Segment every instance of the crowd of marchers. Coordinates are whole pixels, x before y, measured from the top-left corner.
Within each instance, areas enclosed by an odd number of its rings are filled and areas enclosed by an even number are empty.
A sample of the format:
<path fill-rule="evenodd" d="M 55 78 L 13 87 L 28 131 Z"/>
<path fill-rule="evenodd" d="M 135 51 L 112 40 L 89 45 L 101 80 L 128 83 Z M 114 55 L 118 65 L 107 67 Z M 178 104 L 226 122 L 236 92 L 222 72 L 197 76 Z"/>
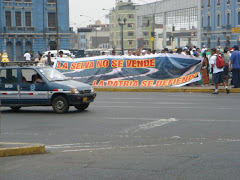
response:
<path fill-rule="evenodd" d="M 163 53 L 168 54 L 176 54 L 184 56 L 189 56 L 202 59 L 201 71 L 202 79 L 202 86 L 208 86 L 211 82 L 211 84 L 215 86 L 215 90 L 212 94 L 218 94 L 218 89 L 219 85 L 223 85 L 226 89 L 226 93 L 229 93 L 229 85 L 234 86 L 231 88 L 240 88 L 240 57 L 239 46 L 236 45 L 231 48 L 224 48 L 220 47 L 208 49 L 204 44 L 201 49 L 195 46 L 191 48 L 187 46 L 183 48 L 179 48 L 172 50 L 165 48 L 161 51 L 157 52 L 156 50 L 146 49 L 142 50 L 138 49 L 134 52 L 130 50 L 128 52 L 125 56 L 150 56 L 156 54 Z M 52 65 L 51 54 L 49 51 L 46 61 L 42 59 L 42 55 L 39 51 L 35 60 L 36 61 L 45 65 Z M 31 61 L 31 56 L 27 51 L 24 55 L 26 61 Z M 116 56 L 117 53 L 114 49 L 111 53 L 112 56 Z M 59 58 L 63 57 L 63 52 L 59 50 Z M 218 66 L 219 62 L 223 62 L 223 66 Z M 101 55 L 104 56 L 107 54 L 103 51 Z M 210 82 L 210 78 L 212 81 Z"/>
<path fill-rule="evenodd" d="M 187 46 L 183 48 L 178 48 L 173 50 L 173 51 L 166 48 L 159 52 L 155 50 L 151 51 L 151 49 L 141 50 L 137 49 L 137 50 L 133 52 L 129 49 L 127 56 L 148 56 L 160 53 L 178 54 L 184 56 L 189 56 L 202 59 L 201 71 L 202 79 L 202 86 L 208 86 L 210 83 L 215 86 L 215 90 L 214 90 L 213 94 L 218 94 L 218 89 L 219 85 L 223 85 L 226 89 L 226 93 L 229 94 L 229 85 L 234 86 L 231 88 L 240 88 L 240 57 L 239 46 L 236 45 L 231 48 L 226 48 L 228 47 L 223 48 L 219 46 L 215 48 L 208 49 L 204 44 L 201 49 L 195 46 L 191 48 Z M 223 65 L 219 67 L 218 65 L 218 61 L 222 61 Z M 115 56 L 117 52 L 113 50 L 111 55 Z M 101 55 L 105 55 L 104 51 Z M 212 82 L 209 80 L 212 79 Z"/>

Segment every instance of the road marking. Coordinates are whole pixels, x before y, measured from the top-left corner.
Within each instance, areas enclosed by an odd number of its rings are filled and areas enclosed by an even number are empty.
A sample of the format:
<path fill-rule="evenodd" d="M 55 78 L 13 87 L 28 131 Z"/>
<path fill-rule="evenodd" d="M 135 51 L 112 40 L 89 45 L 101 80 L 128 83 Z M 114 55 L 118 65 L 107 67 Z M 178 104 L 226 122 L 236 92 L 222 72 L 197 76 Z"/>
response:
<path fill-rule="evenodd" d="M 45 146 L 46 148 L 51 149 L 57 149 L 72 148 L 77 148 L 79 147 L 88 148 L 90 147 L 103 145 L 105 146 L 109 144 L 110 143 L 112 142 L 93 142 L 91 143 L 80 143 L 68 144 L 52 145 Z"/>
<path fill-rule="evenodd" d="M 65 144 L 56 145 L 52 145 L 46 146 L 46 149 L 58 149 L 60 150 L 56 152 L 64 153 L 71 152 L 81 152 L 88 151 L 90 152 L 95 151 L 108 150 L 127 149 L 145 148 L 156 147 L 170 146 L 179 145 L 202 145 L 208 143 L 212 144 L 213 143 L 239 143 L 240 139 L 219 139 L 221 138 L 216 139 L 200 138 L 189 138 L 188 141 L 184 142 L 179 142 L 179 140 L 183 141 L 182 140 L 181 138 L 176 136 L 177 137 L 172 136 L 174 137 L 164 138 L 165 139 L 173 139 L 177 140 L 176 142 L 159 144 L 133 145 L 127 145 L 123 146 L 119 145 L 114 145 L 110 144 L 113 142 L 105 142 L 85 143 Z"/>
<path fill-rule="evenodd" d="M 215 119 L 209 119 L 211 120 L 203 119 L 178 119 L 179 123 L 181 121 L 185 121 L 200 122 L 240 122 L 240 120 L 232 120 L 226 119 L 228 120 L 221 119 L 223 120 L 217 119 L 219 120 Z M 116 117 L 102 117 L 102 119 L 106 119 L 111 120 L 111 119 L 116 120 L 136 120 L 151 121 L 157 121 L 160 119 L 155 118 L 151 118 L 145 117 L 147 118 L 130 117 L 124 117 L 120 118 Z M 83 118 L 87 119 L 99 119 L 99 117 L 95 117 L 88 116 Z"/>
<path fill-rule="evenodd" d="M 97 148 L 81 149 L 65 150 L 59 152 L 65 153 L 66 152 L 79 152 L 88 151 L 92 151 L 107 150 L 120 149 L 124 149 L 139 148 L 143 148 L 156 147 L 161 145 L 157 144 L 155 145 L 149 145 L 133 146 L 126 146 L 118 147 L 120 146 L 112 147 L 113 146 L 109 147 Z M 167 145 L 171 145 L 169 144 L 161 144 L 162 146 Z"/>
<path fill-rule="evenodd" d="M 144 124 L 140 124 L 140 125 L 124 129 L 122 132 L 125 133 L 135 133 L 140 131 L 144 131 L 152 129 L 156 127 L 160 127 L 167 124 L 178 121 L 174 118 L 169 118 L 171 119 L 161 119 L 156 121 L 150 122 Z"/>

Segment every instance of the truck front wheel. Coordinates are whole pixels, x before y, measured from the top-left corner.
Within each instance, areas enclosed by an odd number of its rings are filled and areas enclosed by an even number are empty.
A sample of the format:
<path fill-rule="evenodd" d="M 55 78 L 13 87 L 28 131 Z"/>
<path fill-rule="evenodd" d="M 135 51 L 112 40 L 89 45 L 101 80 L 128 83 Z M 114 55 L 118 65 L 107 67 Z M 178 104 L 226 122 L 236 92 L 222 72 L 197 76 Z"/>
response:
<path fill-rule="evenodd" d="M 11 107 L 12 111 L 15 112 L 19 112 L 19 111 L 21 107 Z"/>
<path fill-rule="evenodd" d="M 82 104 L 81 105 L 77 105 L 73 106 L 79 111 L 82 111 L 88 108 L 89 104 Z"/>
<path fill-rule="evenodd" d="M 63 113 L 67 112 L 69 108 L 69 104 L 66 98 L 62 96 L 58 96 L 54 98 L 52 102 L 52 106 L 54 111 L 57 113 Z"/>

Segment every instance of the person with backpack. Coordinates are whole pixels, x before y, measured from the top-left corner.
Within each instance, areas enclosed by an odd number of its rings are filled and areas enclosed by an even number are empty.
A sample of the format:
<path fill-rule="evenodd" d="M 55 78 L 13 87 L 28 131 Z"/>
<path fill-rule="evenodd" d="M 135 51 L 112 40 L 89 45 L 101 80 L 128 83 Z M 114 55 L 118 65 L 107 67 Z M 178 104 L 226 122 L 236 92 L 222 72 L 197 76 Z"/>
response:
<path fill-rule="evenodd" d="M 234 87 L 232 88 L 240 88 L 240 57 L 239 46 L 236 45 L 233 47 L 234 51 L 231 56 L 230 59 L 230 70 L 232 70 L 232 78 Z"/>
<path fill-rule="evenodd" d="M 224 78 L 224 73 L 223 75 L 224 69 L 223 69 L 225 65 L 223 58 L 219 55 L 218 56 L 216 48 L 212 48 L 211 51 L 211 55 L 212 55 L 210 59 L 210 64 L 213 69 L 213 79 L 215 86 L 215 91 L 211 94 L 218 94 L 218 87 L 220 83 L 223 83 L 226 90 L 226 92 L 228 95 L 230 91 L 229 90 Z"/>

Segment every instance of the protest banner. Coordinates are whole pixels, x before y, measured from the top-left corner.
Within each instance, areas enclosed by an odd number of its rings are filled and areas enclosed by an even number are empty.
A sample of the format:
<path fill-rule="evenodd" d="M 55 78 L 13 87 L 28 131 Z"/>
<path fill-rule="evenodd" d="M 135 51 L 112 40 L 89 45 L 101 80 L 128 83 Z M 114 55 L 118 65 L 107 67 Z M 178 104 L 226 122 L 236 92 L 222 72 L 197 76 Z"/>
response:
<path fill-rule="evenodd" d="M 71 60 L 62 58 L 56 60 L 54 67 L 61 72 L 66 76 L 78 81 L 90 84 L 94 86 L 113 87 L 178 87 L 201 80 L 200 73 L 201 63 L 201 59 L 188 56 L 179 55 L 171 54 L 156 54 L 158 55 L 144 56 L 137 56 L 133 57 L 127 56 L 105 56 L 91 57 L 75 59 Z"/>

